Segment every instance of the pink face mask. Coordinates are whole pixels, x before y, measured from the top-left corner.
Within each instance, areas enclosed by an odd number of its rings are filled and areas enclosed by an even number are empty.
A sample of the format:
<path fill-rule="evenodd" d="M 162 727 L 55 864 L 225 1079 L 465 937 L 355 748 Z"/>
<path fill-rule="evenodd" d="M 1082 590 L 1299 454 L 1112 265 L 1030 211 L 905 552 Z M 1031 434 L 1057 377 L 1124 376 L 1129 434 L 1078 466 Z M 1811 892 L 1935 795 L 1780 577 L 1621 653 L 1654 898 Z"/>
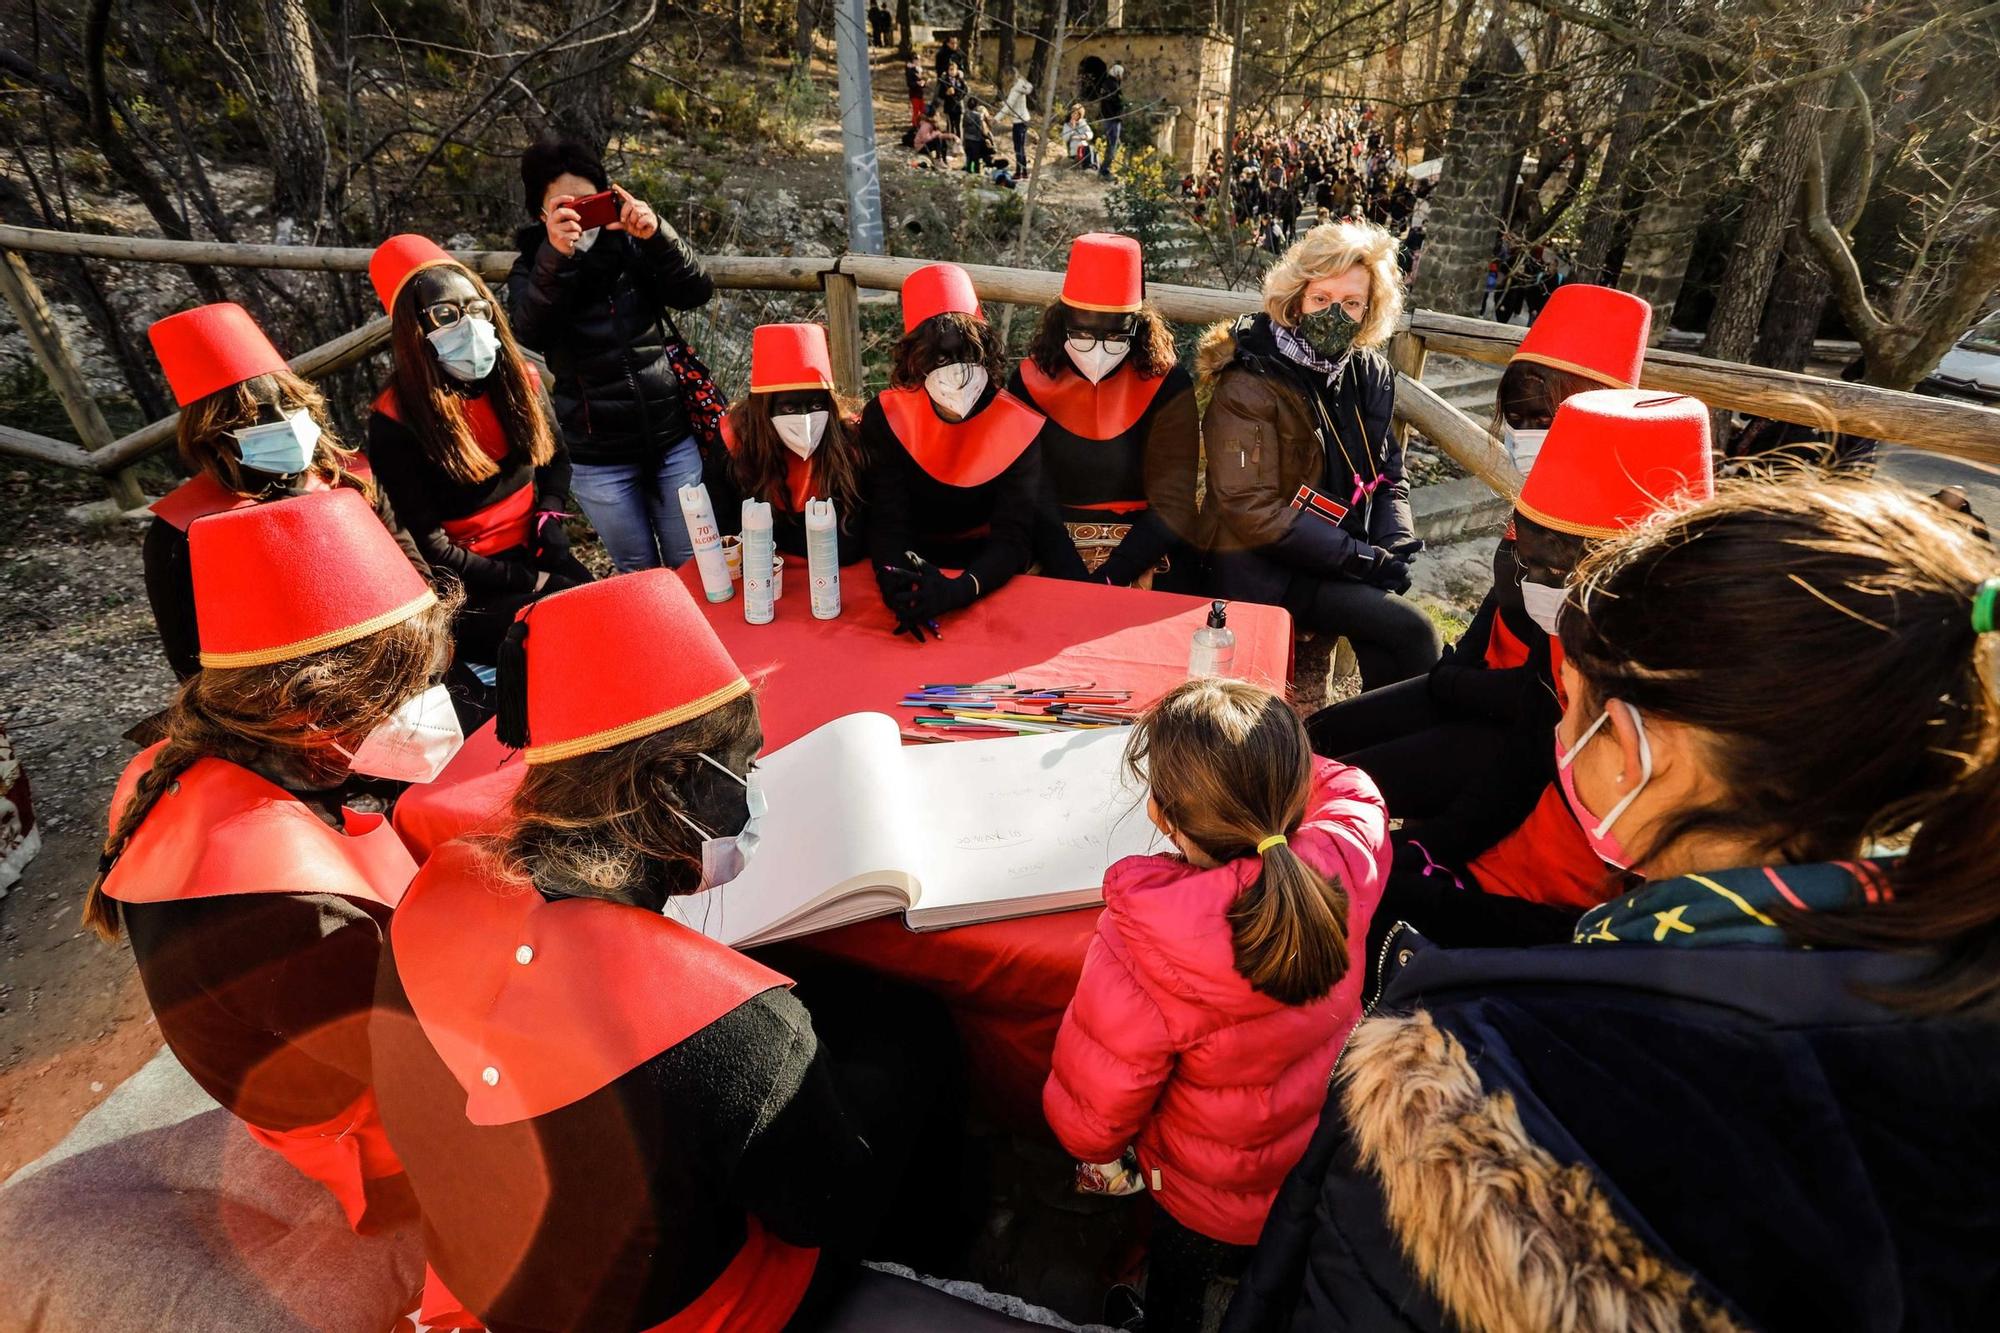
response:
<path fill-rule="evenodd" d="M 1556 737 L 1558 778 L 1570 806 L 1583 820 L 1583 831 L 1594 853 L 1609 865 L 1622 870 L 1630 868 L 1632 860 L 1619 840 L 1611 834 L 1612 827 L 1644 789 L 1653 775 L 1652 759 L 1642 717 L 1636 708 L 1620 700 L 1612 700 L 1587 730 L 1566 750 L 1560 748 L 1560 738 Z M 1609 706 L 1624 707 L 1632 720 L 1637 734 L 1641 770 L 1638 783 L 1616 803 L 1601 820 L 1583 803 L 1576 789 L 1572 767 L 1575 757 L 1610 719 Z"/>

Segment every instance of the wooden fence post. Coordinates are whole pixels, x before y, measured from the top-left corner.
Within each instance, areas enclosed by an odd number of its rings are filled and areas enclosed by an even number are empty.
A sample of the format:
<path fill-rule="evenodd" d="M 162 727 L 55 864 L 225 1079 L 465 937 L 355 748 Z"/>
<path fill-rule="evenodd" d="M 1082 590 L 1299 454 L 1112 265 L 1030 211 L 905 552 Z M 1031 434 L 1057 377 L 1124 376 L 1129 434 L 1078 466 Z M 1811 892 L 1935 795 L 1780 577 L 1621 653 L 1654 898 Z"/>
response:
<path fill-rule="evenodd" d="M 112 433 L 74 360 L 39 287 L 19 253 L 0 250 L 0 292 L 13 311 L 48 382 L 60 400 L 85 450 L 93 451 L 112 443 Z M 129 468 L 100 474 L 120 511 L 143 507 L 146 498 Z"/>
<path fill-rule="evenodd" d="M 860 317 L 857 282 L 852 275 L 836 271 L 825 274 L 823 279 L 830 355 L 837 389 L 843 396 L 858 399 L 863 395 L 864 380 L 862 367 Z"/>
<path fill-rule="evenodd" d="M 1394 369 L 1412 380 L 1421 381 L 1427 353 L 1425 339 L 1419 334 L 1406 330 L 1393 335 L 1388 345 L 1387 358 Z M 1399 440 L 1407 446 L 1410 427 L 1405 423 L 1399 427 Z"/>

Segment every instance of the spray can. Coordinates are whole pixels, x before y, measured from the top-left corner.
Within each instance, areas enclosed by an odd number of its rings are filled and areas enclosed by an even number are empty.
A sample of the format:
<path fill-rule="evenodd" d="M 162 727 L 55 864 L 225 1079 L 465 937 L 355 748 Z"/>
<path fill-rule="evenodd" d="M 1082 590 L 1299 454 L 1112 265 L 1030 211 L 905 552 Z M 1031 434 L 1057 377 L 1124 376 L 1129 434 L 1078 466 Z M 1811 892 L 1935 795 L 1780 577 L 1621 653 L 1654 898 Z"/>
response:
<path fill-rule="evenodd" d="M 1205 626 L 1196 630 L 1192 638 L 1189 666 L 1189 678 L 1212 677 L 1227 677 L 1232 675 L 1236 636 L 1227 626 L 1226 601 L 1216 599 L 1212 604 Z"/>
<path fill-rule="evenodd" d="M 770 503 L 746 499 L 742 504 L 741 540 L 744 577 L 744 618 L 749 624 L 769 624 L 774 618 L 773 560 L 775 554 Z"/>
<path fill-rule="evenodd" d="M 812 614 L 819 619 L 836 619 L 842 611 L 836 510 L 832 500 L 809 500 L 804 511 Z"/>
<path fill-rule="evenodd" d="M 711 604 L 726 601 L 735 595 L 709 493 L 703 483 L 679 487 L 678 496 L 706 598 Z"/>

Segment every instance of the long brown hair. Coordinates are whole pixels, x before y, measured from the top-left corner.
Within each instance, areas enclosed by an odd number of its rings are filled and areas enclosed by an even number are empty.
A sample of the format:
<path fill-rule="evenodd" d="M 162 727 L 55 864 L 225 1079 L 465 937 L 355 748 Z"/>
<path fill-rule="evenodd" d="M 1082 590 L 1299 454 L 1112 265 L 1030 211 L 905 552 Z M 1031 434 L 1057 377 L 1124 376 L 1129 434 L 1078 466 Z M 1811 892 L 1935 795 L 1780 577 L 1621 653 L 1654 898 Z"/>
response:
<path fill-rule="evenodd" d="M 1177 362 L 1177 357 L 1171 333 L 1158 313 L 1149 303 L 1136 312 L 1131 352 L 1125 361 L 1145 377 L 1163 376 Z M 1026 354 L 1045 375 L 1054 377 L 1071 364 L 1064 346 L 1067 333 L 1067 305 L 1059 300 L 1045 308 L 1041 322 Z"/>
<path fill-rule="evenodd" d="M 117 938 L 123 925 L 119 903 L 103 893 L 103 882 L 159 798 L 182 773 L 203 758 L 216 758 L 247 766 L 262 759 L 317 785 L 337 783 L 349 762 L 329 742 L 364 735 L 444 671 L 451 655 L 450 623 L 462 594 L 451 590 L 439 593 L 439 602 L 414 616 L 351 643 L 264 666 L 237 668 L 207 667 L 182 684 L 164 722 L 167 735 L 104 843 L 99 872 L 88 889 L 81 919 L 107 940 Z"/>
<path fill-rule="evenodd" d="M 730 409 L 730 427 L 736 445 L 731 464 L 739 488 L 744 497 L 767 500 L 783 496 L 782 509 L 790 506 L 788 467 L 792 456 L 771 422 L 770 401 L 775 395 L 752 393 Z M 829 393 L 829 413 L 824 435 L 808 461 L 813 496 L 834 499 L 843 528 L 856 511 L 860 491 L 861 449 L 858 431 L 853 424 L 859 408 L 839 395 Z"/>
<path fill-rule="evenodd" d="M 960 312 L 949 312 L 926 319 L 900 339 L 894 350 L 890 381 L 893 387 L 905 389 L 922 388 L 926 376 L 939 362 L 944 334 L 947 329 L 957 330 L 972 352 L 968 359 L 985 366 L 992 384 L 1001 384 L 1005 377 L 1005 347 L 997 332 L 985 319 Z"/>
<path fill-rule="evenodd" d="M 427 340 L 418 306 L 415 281 L 406 282 L 395 298 L 392 314 L 394 377 L 392 386 L 401 419 L 417 437 L 428 458 L 456 482 L 474 484 L 497 475 L 501 468 L 478 445 L 465 411 L 465 399 L 453 389 Z M 525 448 L 533 465 L 540 468 L 554 458 L 555 442 L 536 372 L 523 357 L 501 304 L 480 277 L 460 265 L 451 265 L 469 279 L 481 298 L 490 303 L 500 348 L 494 371 L 483 388 L 508 440 L 510 453 Z"/>
<path fill-rule="evenodd" d="M 701 822 L 699 814 L 689 808 L 688 790 L 711 771 L 699 756 L 722 754 L 745 743 L 759 725 L 755 697 L 746 694 L 683 724 L 605 749 L 550 763 L 529 765 L 513 800 L 513 825 L 494 839 L 494 849 L 512 872 L 545 886 L 660 910 L 671 893 L 691 891 L 700 881 L 700 834 L 675 817 L 675 811 Z M 655 866 L 665 869 L 665 882 L 651 872 Z"/>
<path fill-rule="evenodd" d="M 333 426 L 324 397 L 310 382 L 288 369 L 257 376 L 205 396 L 182 409 L 177 428 L 177 451 L 190 473 L 208 474 L 233 492 L 248 493 L 239 456 L 226 434 L 255 425 L 263 405 L 274 402 L 285 415 L 305 409 L 322 430 L 307 471 L 329 486 L 345 485 L 360 491 L 373 504 L 375 497 L 373 482 L 353 471 L 359 455 L 343 446 Z"/>
<path fill-rule="evenodd" d="M 1134 779 L 1146 783 L 1166 820 L 1206 856 L 1219 863 L 1257 854 L 1257 845 L 1272 835 L 1295 835 L 1305 815 L 1312 783 L 1312 752 L 1305 728 L 1291 705 L 1267 691 L 1238 681 L 1201 679 L 1177 686 L 1142 716 L 1127 747 L 1126 764 Z M 1342 888 L 1302 860 L 1285 842 L 1262 851 L 1260 875 L 1229 908 L 1236 969 L 1256 990 L 1292 1006 L 1325 996 L 1346 972 L 1348 899 Z"/>
<path fill-rule="evenodd" d="M 1712 735 L 1705 758 L 1726 794 L 1710 804 L 1683 811 L 1656 836 L 1647 856 L 1698 830 L 1748 839 L 1766 855 L 1792 863 L 1842 861 L 1883 843 L 1907 842 L 1907 853 L 1891 863 L 1892 901 L 1834 912 L 1788 913 L 1782 923 L 1795 941 L 1832 947 L 1929 950 L 1937 966 L 1900 1000 L 1925 1011 L 1962 1008 L 2000 996 L 2000 720 L 1995 636 L 1975 634 L 1971 610 L 1982 581 L 2000 576 L 2000 556 L 1974 536 L 1967 521 L 1917 493 L 1887 482 L 1790 473 L 1784 479 L 1725 482 L 1713 500 L 1595 551 L 1581 566 L 1560 631 L 1565 654 L 1583 678 L 1589 701 L 1613 698 Z"/>

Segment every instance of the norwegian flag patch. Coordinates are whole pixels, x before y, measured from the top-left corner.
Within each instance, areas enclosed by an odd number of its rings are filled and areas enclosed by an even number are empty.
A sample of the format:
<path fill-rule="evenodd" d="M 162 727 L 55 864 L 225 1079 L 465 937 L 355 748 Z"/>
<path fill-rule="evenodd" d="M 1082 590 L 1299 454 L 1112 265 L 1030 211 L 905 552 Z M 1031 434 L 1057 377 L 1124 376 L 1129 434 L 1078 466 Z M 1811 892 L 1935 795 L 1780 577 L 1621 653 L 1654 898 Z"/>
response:
<path fill-rule="evenodd" d="M 1303 510 L 1332 524 L 1338 525 L 1350 511 L 1349 507 L 1341 504 L 1308 485 L 1300 485 L 1289 507 Z"/>

